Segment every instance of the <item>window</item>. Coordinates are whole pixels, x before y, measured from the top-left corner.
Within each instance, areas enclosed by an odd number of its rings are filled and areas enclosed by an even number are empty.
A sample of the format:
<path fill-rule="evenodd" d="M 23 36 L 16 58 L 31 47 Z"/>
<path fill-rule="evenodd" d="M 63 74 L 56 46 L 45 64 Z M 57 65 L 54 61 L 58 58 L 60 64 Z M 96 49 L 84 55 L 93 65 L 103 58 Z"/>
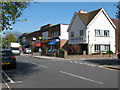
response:
<path fill-rule="evenodd" d="M 84 31 L 82 30 L 80 30 L 80 36 L 83 36 L 84 35 Z"/>
<path fill-rule="evenodd" d="M 95 51 L 108 51 L 109 49 L 109 45 L 95 45 Z"/>
<path fill-rule="evenodd" d="M 74 37 L 74 32 L 69 33 L 72 34 L 69 36 Z"/>
<path fill-rule="evenodd" d="M 48 31 L 44 32 L 42 34 L 42 39 L 48 39 Z"/>
<path fill-rule="evenodd" d="M 109 35 L 109 30 L 97 30 L 96 28 L 95 32 L 95 36 L 101 36 L 108 37 Z"/>
<path fill-rule="evenodd" d="M 100 51 L 100 45 L 95 45 L 95 51 Z"/>
<path fill-rule="evenodd" d="M 51 32 L 52 36 L 51 36 L 53 39 L 53 32 L 52 34 Z"/>
<path fill-rule="evenodd" d="M 57 33 L 57 36 L 59 36 L 59 31 L 55 32 Z"/>
<path fill-rule="evenodd" d="M 104 36 L 109 36 L 109 30 L 104 30 Z"/>
<path fill-rule="evenodd" d="M 54 32 L 54 37 L 56 37 L 56 32 Z"/>

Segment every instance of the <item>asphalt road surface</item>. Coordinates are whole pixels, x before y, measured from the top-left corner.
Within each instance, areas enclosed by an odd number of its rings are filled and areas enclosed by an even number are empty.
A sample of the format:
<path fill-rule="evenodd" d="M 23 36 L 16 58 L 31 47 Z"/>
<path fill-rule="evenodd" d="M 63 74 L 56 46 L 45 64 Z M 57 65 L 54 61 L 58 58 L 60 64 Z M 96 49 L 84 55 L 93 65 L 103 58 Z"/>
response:
<path fill-rule="evenodd" d="M 34 58 L 29 56 L 29 55 L 26 55 L 22 56 L 16 56 L 17 60 L 17 68 L 15 69 L 8 69 L 2 70 L 2 77 L 6 84 L 7 84 L 6 87 L 10 89 L 11 88 L 118 88 L 118 71 L 116 70 L 107 69 L 100 65 L 92 62 L 81 60 L 49 60 Z"/>

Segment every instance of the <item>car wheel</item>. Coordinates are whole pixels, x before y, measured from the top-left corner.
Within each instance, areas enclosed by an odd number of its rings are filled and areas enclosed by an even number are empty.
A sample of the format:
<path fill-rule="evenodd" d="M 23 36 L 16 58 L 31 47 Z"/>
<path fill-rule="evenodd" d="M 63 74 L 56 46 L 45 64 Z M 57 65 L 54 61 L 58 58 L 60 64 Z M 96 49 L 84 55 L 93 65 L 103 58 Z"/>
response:
<path fill-rule="evenodd" d="M 118 59 L 120 59 L 120 54 L 118 54 Z"/>
<path fill-rule="evenodd" d="M 15 69 L 16 69 L 17 65 L 15 63 L 12 67 Z"/>

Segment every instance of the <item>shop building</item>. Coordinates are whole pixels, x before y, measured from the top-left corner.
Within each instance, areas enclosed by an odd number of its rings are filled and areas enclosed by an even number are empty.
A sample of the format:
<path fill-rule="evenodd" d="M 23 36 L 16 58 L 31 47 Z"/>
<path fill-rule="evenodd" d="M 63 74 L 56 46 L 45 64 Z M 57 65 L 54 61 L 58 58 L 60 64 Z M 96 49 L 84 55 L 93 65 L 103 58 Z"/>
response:
<path fill-rule="evenodd" d="M 49 24 L 48 25 L 41 27 L 42 35 L 42 42 L 41 40 L 42 46 L 47 46 L 49 50 L 50 49 L 57 49 L 62 48 L 67 49 L 66 46 L 67 44 L 68 46 L 68 34 L 67 30 L 68 28 L 68 24 L 59 24 L 55 25 Z"/>
<path fill-rule="evenodd" d="M 109 50 L 113 51 L 114 54 L 116 49 L 115 40 L 115 33 L 116 27 L 112 20 L 111 19 L 103 8 L 101 8 L 96 10 L 95 10 L 91 12 L 88 12 L 88 13 L 84 10 L 85 11 L 80 10 L 79 12 L 75 12 L 69 26 L 68 30 L 69 34 L 68 33 L 69 37 L 69 44 L 72 45 L 74 44 L 79 46 L 80 50 L 80 51 L 82 54 L 84 50 L 87 53 L 85 54 L 99 53 L 100 51 L 105 52 Z"/>
<path fill-rule="evenodd" d="M 49 49 L 56 49 L 63 48 L 67 50 L 68 48 L 68 34 L 67 30 L 69 25 L 67 24 L 59 24 L 55 25 L 49 24 L 47 25 L 45 25 L 40 28 L 40 30 L 24 35 L 21 37 L 20 38 L 24 38 L 26 43 L 29 43 L 29 47 L 34 47 L 36 52 L 37 50 L 38 52 L 39 48 L 41 48 L 45 46 Z M 21 40 L 21 42 L 23 42 L 22 39 Z"/>

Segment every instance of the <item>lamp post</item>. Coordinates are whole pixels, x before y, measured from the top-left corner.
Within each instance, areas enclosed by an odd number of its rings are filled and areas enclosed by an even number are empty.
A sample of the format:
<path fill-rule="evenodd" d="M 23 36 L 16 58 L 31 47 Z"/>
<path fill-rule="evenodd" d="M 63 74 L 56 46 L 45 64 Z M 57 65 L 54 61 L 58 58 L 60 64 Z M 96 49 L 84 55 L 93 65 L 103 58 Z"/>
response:
<path fill-rule="evenodd" d="M 110 40 L 109 43 L 109 57 L 111 57 L 110 52 Z"/>
<path fill-rule="evenodd" d="M 88 31 L 88 55 L 89 53 L 89 35 L 90 31 Z"/>

